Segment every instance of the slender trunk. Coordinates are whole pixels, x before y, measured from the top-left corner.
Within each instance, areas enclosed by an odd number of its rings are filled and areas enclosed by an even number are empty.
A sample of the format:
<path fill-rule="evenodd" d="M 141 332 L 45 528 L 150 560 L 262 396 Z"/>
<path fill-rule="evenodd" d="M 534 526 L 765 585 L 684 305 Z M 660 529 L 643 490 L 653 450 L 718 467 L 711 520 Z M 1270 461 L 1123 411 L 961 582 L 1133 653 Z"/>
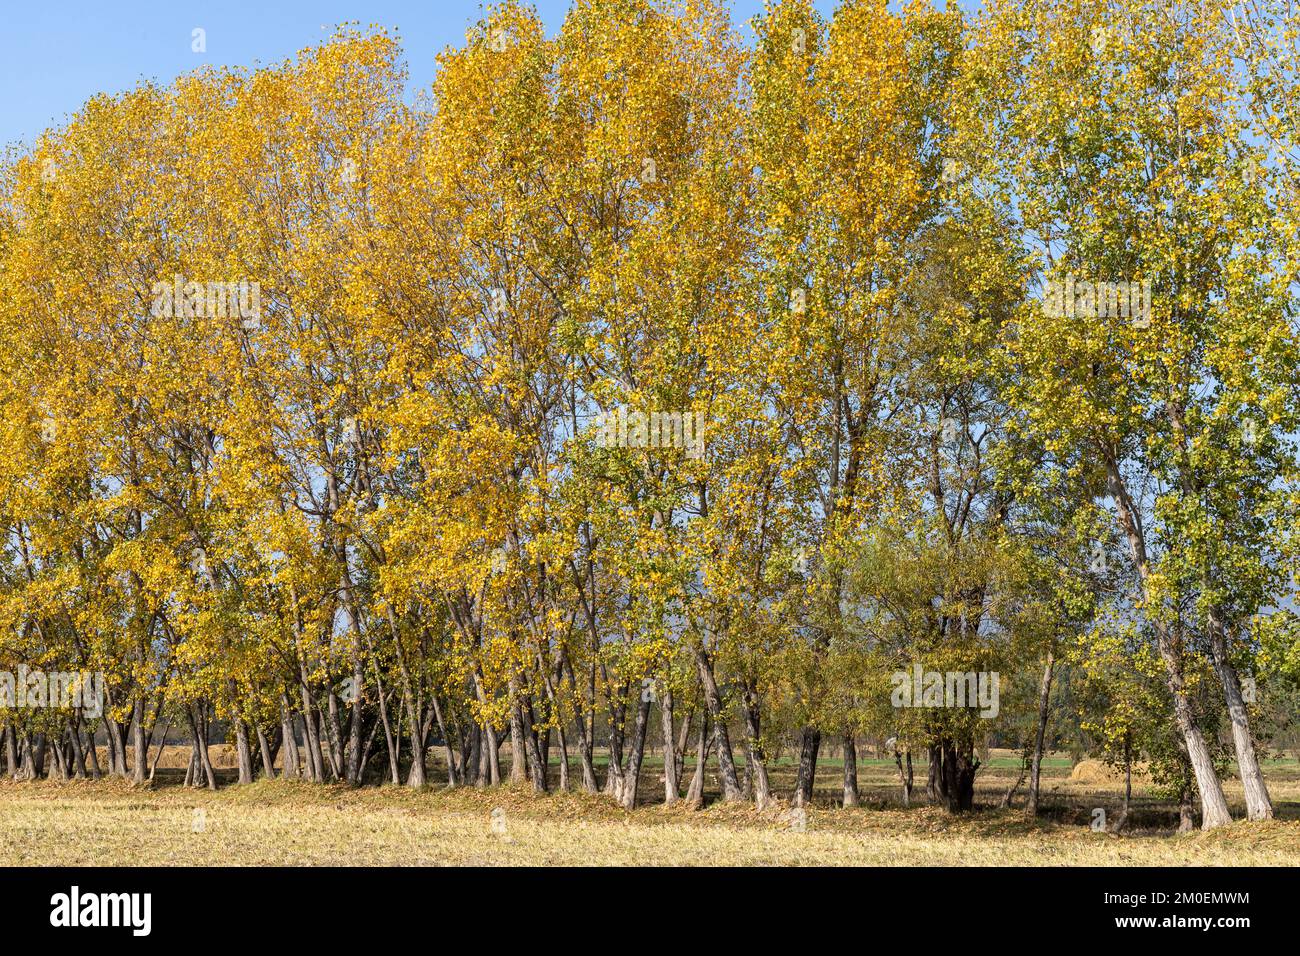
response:
<path fill-rule="evenodd" d="M 494 787 L 500 783 L 500 745 L 497 740 L 497 729 L 489 723 L 484 723 L 484 736 L 486 737 L 484 751 L 484 756 L 487 763 L 487 783 Z"/>
<path fill-rule="evenodd" d="M 412 712 L 410 719 L 410 740 L 412 759 L 406 781 L 407 787 L 420 788 L 425 786 L 427 782 L 426 761 L 428 721 L 426 716 Z M 449 774 L 454 777 L 455 767 L 449 764 Z"/>
<path fill-rule="evenodd" d="M 482 729 L 475 723 L 470 729 L 468 749 L 463 765 L 467 773 L 473 767 L 473 777 L 472 781 L 474 785 L 480 787 L 484 785 L 484 770 L 482 740 Z M 467 778 L 466 783 L 472 782 Z"/>
<path fill-rule="evenodd" d="M 500 782 L 499 747 L 495 728 L 489 721 L 483 725 L 483 735 L 480 741 L 480 761 L 479 776 L 475 786 L 491 785 L 496 787 Z M 489 703 L 483 685 L 481 672 L 476 664 L 473 674 L 474 692 L 481 706 L 486 710 Z"/>
<path fill-rule="evenodd" d="M 527 715 L 529 725 L 525 727 L 525 746 L 527 765 L 533 788 L 535 793 L 545 793 L 548 789 L 548 757 L 543 753 L 538 736 L 533 728 L 534 718 L 530 701 L 526 701 L 521 707 L 521 720 Z"/>
<path fill-rule="evenodd" d="M 1232 822 L 1224 794 L 1203 735 L 1196 723 L 1186 688 L 1180 644 L 1176 644 L 1167 622 L 1153 616 L 1150 622 L 1157 639 L 1157 647 L 1166 671 L 1166 683 L 1173 699 L 1175 722 L 1193 770 L 1202 805 L 1202 828 L 1206 830 Z M 1112 495 L 1115 501 L 1122 529 L 1127 539 L 1145 598 L 1150 571 L 1145 542 L 1137 516 L 1114 460 L 1107 460 Z"/>
<path fill-rule="evenodd" d="M 1227 630 L 1218 609 L 1212 609 L 1209 616 L 1209 629 L 1211 656 L 1225 696 L 1239 770 L 1244 790 L 1248 819 L 1253 821 L 1273 818 L 1273 808 L 1258 759 L 1249 723 L 1249 717 L 1238 674 L 1232 664 L 1227 643 Z"/>
<path fill-rule="evenodd" d="M 208 747 L 207 736 L 208 725 L 201 704 L 195 705 L 197 713 L 194 721 L 195 739 L 199 760 L 206 779 L 207 788 L 211 790 L 217 790 L 214 768 L 211 763 Z"/>
<path fill-rule="evenodd" d="M 855 740 L 852 735 L 845 735 L 843 745 L 844 749 L 843 766 L 843 786 L 844 790 L 843 803 L 844 807 L 857 807 L 859 803 L 859 796 Z"/>
<path fill-rule="evenodd" d="M 56 778 L 62 782 L 67 780 L 68 775 L 66 769 L 61 738 L 51 738 L 48 747 L 52 759 L 48 774 L 49 778 Z"/>
<path fill-rule="evenodd" d="M 46 746 L 46 738 L 42 732 L 35 735 L 27 735 L 27 748 L 26 780 L 37 780 L 44 774 L 45 768 Z"/>
<path fill-rule="evenodd" d="M 300 687 L 302 703 L 302 717 L 307 755 L 308 776 L 311 782 L 322 783 L 325 779 L 324 766 L 325 762 L 316 710 L 306 680 L 305 665 L 302 671 L 302 682 Z"/>
<path fill-rule="evenodd" d="M 67 732 L 72 752 L 73 778 L 78 779 L 84 779 L 86 775 L 84 762 L 85 756 L 82 747 L 78 725 L 80 718 L 78 714 L 76 721 L 68 721 Z"/>
<path fill-rule="evenodd" d="M 143 696 L 138 696 L 133 705 L 132 738 L 134 754 L 134 766 L 132 776 L 132 783 L 142 785 L 146 779 L 147 750 L 144 725 L 144 701 Z"/>
<path fill-rule="evenodd" d="M 1045 732 L 1048 718 L 1051 686 L 1053 678 L 1054 658 L 1053 652 L 1049 648 L 1040 687 L 1037 725 L 1030 772 L 1030 785 L 1025 811 L 1028 816 L 1038 815 L 1041 775 L 1041 764 L 1044 750 Z"/>
<path fill-rule="evenodd" d="M 6 723 L 4 729 L 4 749 L 8 774 L 12 779 L 17 780 L 19 775 L 18 750 L 16 734 L 12 723 Z"/>
<path fill-rule="evenodd" d="M 1131 802 L 1132 784 L 1132 765 L 1130 745 L 1126 740 L 1125 781 L 1125 792 L 1123 808 L 1123 816 L 1127 816 Z"/>
<path fill-rule="evenodd" d="M 263 775 L 265 779 L 274 779 L 274 760 L 269 741 L 262 727 L 259 723 L 255 728 L 260 754 L 263 765 Z"/>
<path fill-rule="evenodd" d="M 158 745 L 157 749 L 152 759 L 148 777 L 150 784 L 154 779 L 158 763 L 166 746 L 167 734 L 170 728 L 170 718 L 165 723 Z"/>
<path fill-rule="evenodd" d="M 566 793 L 570 790 L 568 749 L 566 735 L 562 725 L 556 728 L 557 744 L 559 751 L 559 791 Z"/>
<path fill-rule="evenodd" d="M 769 774 L 766 764 L 766 755 L 761 736 L 761 711 L 758 697 L 754 688 L 747 685 L 744 692 L 743 703 L 745 722 L 745 741 L 747 761 L 751 769 L 753 794 L 756 806 L 759 810 L 766 809 L 771 800 L 771 790 Z"/>
<path fill-rule="evenodd" d="M 910 749 L 907 753 L 906 769 L 901 754 L 895 747 L 894 753 L 895 761 L 902 790 L 903 802 L 903 807 L 910 807 L 912 788 L 912 769 Z"/>
<path fill-rule="evenodd" d="M 730 740 L 722 710 L 721 698 L 712 669 L 712 664 L 703 648 L 697 645 L 694 650 L 709 720 L 713 725 L 723 791 L 722 798 L 725 803 L 743 799 L 736 772 Z"/>
<path fill-rule="evenodd" d="M 378 665 L 375 664 L 376 689 L 378 700 L 379 719 L 383 730 L 388 758 L 390 782 L 395 786 L 401 783 L 399 767 L 400 755 L 400 742 L 397 735 L 394 731 L 388 710 L 387 701 L 388 696 L 379 673 Z M 400 729 L 401 708 L 399 706 L 399 733 Z"/>
<path fill-rule="evenodd" d="M 88 743 L 87 747 L 92 780 L 98 781 L 102 778 L 102 773 L 98 758 L 95 740 L 95 730 L 89 727 L 87 729 Z"/>
<path fill-rule="evenodd" d="M 688 711 L 683 720 L 679 731 L 675 748 L 675 766 L 676 778 L 679 783 L 684 779 L 686 754 L 690 736 L 690 730 L 694 712 Z"/>
<path fill-rule="evenodd" d="M 431 694 L 431 706 L 438 729 L 443 742 L 445 760 L 447 764 L 447 786 L 454 788 L 460 784 L 462 775 L 456 764 L 456 755 L 447 728 L 440 703 L 436 694 Z M 422 762 L 424 757 L 423 751 L 419 756 Z"/>
<path fill-rule="evenodd" d="M 104 723 L 106 731 L 106 744 L 110 774 L 117 775 L 124 777 L 128 776 L 127 764 L 123 750 L 124 731 L 116 721 L 106 713 L 104 717 Z"/>
<path fill-rule="evenodd" d="M 943 772 L 943 749 L 938 743 L 930 743 L 928 749 L 927 798 L 932 803 L 938 803 L 946 798 L 946 793 Z"/>
<path fill-rule="evenodd" d="M 515 784 L 523 784 L 526 774 L 526 761 L 523 725 L 520 712 L 518 682 L 516 677 L 512 676 L 509 682 L 510 705 L 509 712 L 509 728 L 511 744 L 511 754 L 510 783 Z"/>
<path fill-rule="evenodd" d="M 1112 832 L 1119 833 L 1124 829 L 1127 823 L 1131 798 L 1131 767 L 1132 763 L 1131 744 L 1131 734 L 1126 731 L 1125 738 L 1124 760 L 1125 774 L 1125 793 L 1120 815 L 1113 827 Z"/>
<path fill-rule="evenodd" d="M 282 747 L 284 755 L 283 766 L 283 776 L 287 778 L 296 778 L 300 776 L 298 747 L 292 714 L 289 707 L 287 694 L 282 693 L 280 702 L 282 734 L 283 742 Z"/>
<path fill-rule="evenodd" d="M 649 696 L 643 693 L 640 697 L 635 715 L 631 746 L 624 778 L 622 801 L 624 808 L 630 810 L 635 808 L 651 706 Z"/>
<path fill-rule="evenodd" d="M 575 725 L 578 741 L 579 760 L 583 779 L 583 790 L 588 793 L 598 793 L 599 787 L 595 772 L 593 759 L 594 741 L 589 731 L 583 715 L 580 710 L 576 715 Z M 567 653 L 564 653 L 562 660 L 571 691 L 577 692 L 576 678 Z"/>
<path fill-rule="evenodd" d="M 609 727 L 607 772 L 604 788 L 605 793 L 621 802 L 624 783 L 623 776 L 623 747 L 625 735 L 626 700 L 627 686 L 615 688 L 615 697 L 609 701 Z"/>
<path fill-rule="evenodd" d="M 199 744 L 200 758 L 203 764 L 208 790 L 217 790 L 217 784 L 214 767 L 212 763 L 208 740 L 211 720 L 211 713 L 204 708 L 201 712 L 201 734 Z"/>
<path fill-rule="evenodd" d="M 354 656 L 352 676 L 354 695 L 349 707 L 348 733 L 345 754 L 343 750 L 342 739 L 336 725 L 335 739 L 340 741 L 340 752 L 337 764 L 343 768 L 346 782 L 354 786 L 359 785 L 362 779 L 362 762 L 363 706 L 364 668 L 359 654 Z M 331 718 L 336 719 L 336 695 L 331 693 Z"/>
<path fill-rule="evenodd" d="M 679 789 L 677 763 L 677 752 L 674 733 L 673 702 L 672 692 L 666 689 L 660 702 L 661 714 L 661 731 L 664 742 L 664 753 L 663 757 L 665 805 L 673 805 L 679 798 Z"/>
<path fill-rule="evenodd" d="M 1209 750 L 1200 728 L 1196 725 L 1185 686 L 1181 662 L 1170 645 L 1166 629 L 1162 626 L 1156 626 L 1161 655 L 1165 662 L 1170 688 L 1172 692 L 1176 724 L 1182 736 L 1188 758 L 1191 763 L 1202 805 L 1202 828 L 1207 830 L 1232 822 L 1221 784 L 1217 776 Z M 1160 631 L 1166 631 L 1164 640 L 1159 637 Z"/>
<path fill-rule="evenodd" d="M 806 726 L 801 732 L 800 753 L 795 792 L 792 801 L 792 806 L 801 807 L 810 805 L 813 798 L 816 767 L 821 739 L 820 731 Z"/>
<path fill-rule="evenodd" d="M 1022 753 L 1022 759 L 1019 773 L 1017 778 L 1004 794 L 999 804 L 1000 808 L 1005 808 L 1010 806 L 1015 793 L 1023 783 L 1025 779 L 1030 761 L 1031 755 L 1027 748 Z"/>
<path fill-rule="evenodd" d="M 706 713 L 701 718 L 698 736 L 696 764 L 686 799 L 687 804 L 693 809 L 697 809 L 703 806 L 704 775 L 710 747 L 709 720 Z"/>

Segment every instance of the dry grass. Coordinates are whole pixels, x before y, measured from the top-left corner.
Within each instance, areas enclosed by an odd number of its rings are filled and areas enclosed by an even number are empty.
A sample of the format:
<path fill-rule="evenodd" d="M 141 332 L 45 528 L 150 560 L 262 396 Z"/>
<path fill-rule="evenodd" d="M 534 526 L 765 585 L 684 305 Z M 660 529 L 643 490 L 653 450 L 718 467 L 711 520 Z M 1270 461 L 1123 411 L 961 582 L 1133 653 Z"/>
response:
<path fill-rule="evenodd" d="M 586 865 L 1157 865 L 1300 865 L 1300 768 L 1292 761 L 1267 768 L 1280 819 L 1266 824 L 1241 823 L 1207 834 L 1172 835 L 1176 813 L 1139 789 L 1132 833 L 1117 837 L 1089 830 L 1092 806 L 1117 807 L 1114 783 L 1071 780 L 1068 760 L 1050 762 L 1044 787 L 1047 814 L 1031 822 L 1018 810 L 985 809 L 957 818 L 931 806 L 898 807 L 891 765 L 865 760 L 861 769 L 866 807 L 846 811 L 833 805 L 839 769 L 829 764 L 819 778 L 818 805 L 808 812 L 804 832 L 793 826 L 790 811 L 713 803 L 701 811 L 653 804 L 628 813 L 603 797 L 566 793 L 540 797 L 508 788 L 412 791 L 393 787 L 343 788 L 274 780 L 209 793 L 178 787 L 174 770 L 153 789 L 135 790 L 120 781 L 0 784 L 0 865 Z M 1015 761 L 996 756 L 983 778 L 979 799 L 990 807 L 1016 774 Z M 650 768 L 642 784 L 645 795 L 658 800 L 657 770 Z M 493 832 L 492 811 L 501 807 L 506 832 Z M 774 773 L 779 785 L 786 771 L 779 765 Z"/>

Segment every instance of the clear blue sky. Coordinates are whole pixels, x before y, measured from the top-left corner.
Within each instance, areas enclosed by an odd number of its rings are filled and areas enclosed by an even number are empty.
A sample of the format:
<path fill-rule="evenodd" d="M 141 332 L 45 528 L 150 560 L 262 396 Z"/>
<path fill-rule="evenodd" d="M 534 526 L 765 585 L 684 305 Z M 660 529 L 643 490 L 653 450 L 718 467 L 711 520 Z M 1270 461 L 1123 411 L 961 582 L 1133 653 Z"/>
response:
<path fill-rule="evenodd" d="M 236 0 L 218 3 L 159 0 L 6 0 L 0 36 L 0 144 L 29 143 L 45 128 L 60 124 L 96 92 L 122 92 L 149 78 L 165 84 L 202 64 L 241 66 L 276 63 L 325 38 L 339 22 L 377 23 L 397 30 L 402 39 L 413 89 L 426 88 L 433 77 L 435 54 L 446 46 L 462 44 L 466 28 L 478 19 L 482 9 L 477 0 L 291 0 L 287 2 Z M 569 0 L 540 0 L 535 4 L 551 33 L 559 29 Z M 739 25 L 761 10 L 763 0 L 732 0 L 733 16 Z M 191 33 L 196 26 L 206 30 L 206 54 L 191 50 Z M 817 7 L 829 14 L 834 0 L 819 0 Z"/>

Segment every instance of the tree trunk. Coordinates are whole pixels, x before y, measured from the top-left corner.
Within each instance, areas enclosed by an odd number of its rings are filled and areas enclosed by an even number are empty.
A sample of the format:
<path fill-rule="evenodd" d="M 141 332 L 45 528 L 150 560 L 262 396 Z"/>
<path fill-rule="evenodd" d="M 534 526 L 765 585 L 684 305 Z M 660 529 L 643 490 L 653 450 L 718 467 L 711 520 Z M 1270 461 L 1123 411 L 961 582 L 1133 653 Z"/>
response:
<path fill-rule="evenodd" d="M 848 807 L 857 807 L 859 803 L 858 779 L 855 742 L 852 735 L 845 735 L 843 743 L 844 750 L 843 765 L 843 806 Z"/>
<path fill-rule="evenodd" d="M 1125 769 L 1125 790 L 1121 813 L 1114 825 L 1112 832 L 1118 834 L 1125 828 L 1129 812 L 1131 799 L 1132 764 L 1131 741 L 1131 734 L 1126 731 L 1125 738 L 1124 765 Z"/>
<path fill-rule="evenodd" d="M 820 731 L 806 726 L 801 733 L 800 753 L 795 790 L 791 804 L 796 807 L 804 807 L 811 804 L 814 790 L 816 767 L 821 739 Z"/>
<path fill-rule="evenodd" d="M 260 754 L 263 765 L 263 777 L 269 780 L 275 778 L 274 765 L 274 758 L 272 754 L 270 744 L 260 724 L 256 726 L 255 731 L 258 742 Z"/>
<path fill-rule="evenodd" d="M 566 735 L 562 725 L 558 725 L 556 729 L 557 746 L 559 751 L 559 778 L 558 785 L 560 792 L 565 793 L 570 791 L 569 766 L 568 745 Z"/>
<path fill-rule="evenodd" d="M 687 795 L 686 801 L 691 808 L 698 809 L 703 806 L 704 773 L 710 747 L 709 720 L 707 714 L 701 717 L 697 747 L 697 761 Z"/>
<path fill-rule="evenodd" d="M 302 671 L 301 697 L 302 701 L 302 717 L 307 757 L 308 777 L 311 782 L 320 783 L 325 781 L 324 766 L 325 762 L 317 715 L 306 680 L 305 664 Z"/>
<path fill-rule="evenodd" d="M 427 723 L 423 715 L 412 712 L 410 718 L 410 729 L 409 733 L 412 758 L 406 781 L 407 787 L 420 788 L 427 784 L 426 754 L 427 748 Z M 449 764 L 449 774 L 454 775 L 455 771 L 454 765 Z"/>
<path fill-rule="evenodd" d="M 298 748 L 292 714 L 289 707 L 287 695 L 282 693 L 281 700 L 281 718 L 284 758 L 283 775 L 287 778 L 296 778 L 300 776 Z"/>
<path fill-rule="evenodd" d="M 622 804 L 625 809 L 631 810 L 635 808 L 651 706 L 651 702 L 646 694 L 642 692 L 635 714 L 633 732 L 628 760 L 624 773 Z"/>
<path fill-rule="evenodd" d="M 896 747 L 894 755 L 903 796 L 903 804 L 905 808 L 910 807 L 913 779 L 913 775 L 910 750 L 906 753 L 907 759 L 905 768 L 902 756 Z"/>
<path fill-rule="evenodd" d="M 132 774 L 132 783 L 138 785 L 144 785 L 146 778 L 147 749 L 144 725 L 144 701 L 143 696 L 138 696 L 133 705 L 132 737 L 134 756 L 134 766 Z"/>
<path fill-rule="evenodd" d="M 1178 833 L 1184 833 L 1191 832 L 1195 827 L 1193 800 L 1190 787 L 1184 787 L 1180 796 Z"/>
<path fill-rule="evenodd" d="M 616 699 L 610 700 L 609 707 L 608 761 L 604 792 L 621 802 L 624 783 L 623 776 L 623 748 L 625 729 L 626 699 L 627 687 L 615 688 Z"/>
<path fill-rule="evenodd" d="M 17 780 L 19 775 L 18 752 L 16 734 L 12 723 L 6 723 L 4 729 L 4 749 L 8 774 L 12 779 Z"/>
<path fill-rule="evenodd" d="M 518 683 L 517 678 L 512 676 L 509 681 L 509 727 L 512 759 L 510 771 L 510 783 L 515 784 L 523 784 L 526 774 L 526 761 L 523 726 L 520 711 Z"/>
<path fill-rule="evenodd" d="M 106 713 L 103 719 L 106 732 L 106 744 L 110 774 L 128 777 L 128 772 L 123 745 L 125 736 L 125 732 L 116 721 Z"/>
<path fill-rule="evenodd" d="M 1192 711 L 1186 688 L 1180 646 L 1176 646 L 1168 624 L 1157 616 L 1149 621 L 1156 634 L 1158 650 L 1165 666 L 1166 682 L 1173 699 L 1175 722 L 1194 773 L 1202 804 L 1202 827 L 1206 830 L 1232 822 L 1209 750 Z M 1122 530 L 1128 541 L 1141 584 L 1143 596 L 1147 596 L 1147 581 L 1150 571 L 1145 542 L 1129 496 L 1114 460 L 1110 458 L 1107 462 L 1111 492 L 1116 504 Z"/>
<path fill-rule="evenodd" d="M 1041 775 L 1041 765 L 1044 749 L 1045 732 L 1049 708 L 1051 686 L 1053 678 L 1054 660 L 1053 650 L 1049 649 L 1040 686 L 1037 727 L 1030 771 L 1030 784 L 1025 812 L 1030 816 L 1038 815 Z"/>
<path fill-rule="evenodd" d="M 548 791 L 548 757 L 543 754 L 539 738 L 533 727 L 533 718 L 531 702 L 525 701 L 526 711 L 521 707 L 521 720 L 525 712 L 529 715 L 529 725 L 525 729 L 525 739 L 526 759 L 534 793 L 544 793 Z"/>
<path fill-rule="evenodd" d="M 722 708 L 721 699 L 710 661 L 703 648 L 697 645 L 695 649 L 697 668 L 701 680 L 709 721 L 713 723 L 715 743 L 717 749 L 724 803 L 742 799 L 742 793 L 737 777 L 731 745 Z"/>
<path fill-rule="evenodd" d="M 149 783 L 152 784 L 156 773 L 156 769 L 166 745 L 167 735 L 170 729 L 170 717 L 165 721 L 162 733 L 160 737 L 157 749 L 151 761 L 148 778 Z M 92 762 L 93 760 L 93 748 L 92 750 Z"/>
<path fill-rule="evenodd" d="M 477 787 L 482 787 L 484 783 L 484 775 L 485 767 L 483 749 L 483 731 L 479 725 L 473 723 L 470 730 L 468 745 L 468 751 L 464 763 L 467 772 L 473 767 L 473 784 Z M 467 783 L 471 782 L 467 779 Z"/>
<path fill-rule="evenodd" d="M 77 779 L 84 779 L 86 775 L 85 758 L 79 730 L 80 717 L 77 713 L 76 721 L 68 721 L 67 731 L 72 751 L 73 776 Z"/>
<path fill-rule="evenodd" d="M 1023 750 L 1021 765 L 1018 776 L 1012 785 L 1004 794 L 999 805 L 1000 808 L 1006 808 L 1010 806 L 1015 793 L 1024 782 L 1029 764 L 1031 759 L 1031 755 L 1027 750 Z"/>
<path fill-rule="evenodd" d="M 362 733 L 364 673 L 363 662 L 359 651 L 354 653 L 352 678 L 354 697 L 350 704 L 349 727 L 345 771 L 347 783 L 357 787 L 362 781 Z M 331 694 L 332 702 L 335 695 Z"/>
<path fill-rule="evenodd" d="M 942 776 L 945 784 L 949 812 L 958 813 L 973 810 L 974 781 L 980 763 L 974 754 L 973 740 L 968 738 L 960 740 L 946 739 L 942 742 L 943 760 Z"/>
<path fill-rule="evenodd" d="M 251 784 L 253 780 L 253 771 L 251 750 L 249 743 L 247 726 L 242 719 L 235 718 L 233 722 L 235 735 L 238 771 L 238 784 L 243 785 Z"/>
<path fill-rule="evenodd" d="M 196 704 L 191 719 L 197 754 L 203 773 L 206 778 L 206 787 L 212 791 L 217 789 L 214 769 L 211 764 L 207 741 L 207 722 L 202 710 L 202 704 Z"/>
<path fill-rule="evenodd" d="M 766 763 L 766 755 L 761 736 L 761 716 L 757 694 L 747 685 L 744 695 L 745 736 L 746 750 L 753 780 L 753 795 L 756 807 L 761 810 L 766 809 L 771 799 L 770 779 Z"/>
<path fill-rule="evenodd" d="M 599 789 L 593 761 L 594 741 L 580 708 L 575 716 L 575 728 L 577 733 L 579 758 L 583 781 L 583 790 L 588 793 L 598 793 Z M 562 664 L 571 689 L 577 697 L 578 691 L 576 677 L 567 653 L 562 651 Z"/>
<path fill-rule="evenodd" d="M 1273 818 L 1273 809 L 1260 766 L 1249 724 L 1249 717 L 1238 674 L 1232 664 L 1227 643 L 1227 631 L 1218 609 L 1212 609 L 1209 616 L 1211 656 L 1222 687 L 1229 715 L 1235 751 L 1245 796 L 1248 819 L 1253 821 Z"/>
<path fill-rule="evenodd" d="M 1187 756 L 1191 764 L 1202 803 L 1202 828 L 1207 830 L 1232 822 L 1226 800 L 1204 737 L 1194 720 L 1183 677 L 1181 663 L 1168 643 L 1168 637 L 1159 640 L 1159 632 L 1166 629 L 1158 625 L 1157 630 L 1161 655 L 1165 662 L 1169 687 L 1173 695 L 1175 720 L 1183 740 Z"/>
<path fill-rule="evenodd" d="M 487 766 L 487 783 L 492 786 L 498 786 L 501 781 L 498 737 L 494 726 L 489 721 L 483 728 L 485 738 L 485 745 L 483 751 Z"/>
<path fill-rule="evenodd" d="M 463 771 L 457 767 L 456 757 L 444 718 L 441 705 L 435 692 L 431 697 L 431 708 L 443 742 L 445 759 L 447 766 L 447 787 L 452 788 L 457 787 L 462 781 Z M 418 757 L 423 762 L 425 753 L 421 752 Z"/>
<path fill-rule="evenodd" d="M 663 757 L 665 805 L 673 805 L 679 798 L 678 758 L 675 737 L 673 710 L 673 700 L 671 692 L 666 689 L 660 702 L 661 714 L 661 731 L 664 742 L 664 753 Z"/>
<path fill-rule="evenodd" d="M 95 730 L 88 726 L 87 728 L 88 744 L 87 748 L 92 780 L 98 781 L 102 778 L 102 773 L 98 758 L 95 737 Z"/>
<path fill-rule="evenodd" d="M 685 775 L 685 760 L 690 737 L 690 729 L 693 717 L 693 712 L 689 711 L 684 717 L 680 727 L 675 748 L 675 764 L 676 778 L 680 784 Z"/>

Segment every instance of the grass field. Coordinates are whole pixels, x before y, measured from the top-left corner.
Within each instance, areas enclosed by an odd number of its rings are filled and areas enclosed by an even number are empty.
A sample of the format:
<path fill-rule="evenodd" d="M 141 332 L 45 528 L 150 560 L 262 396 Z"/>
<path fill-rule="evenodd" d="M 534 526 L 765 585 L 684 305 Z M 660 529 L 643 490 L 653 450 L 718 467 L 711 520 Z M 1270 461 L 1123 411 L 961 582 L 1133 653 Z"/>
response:
<path fill-rule="evenodd" d="M 817 799 L 803 826 L 785 807 L 765 811 L 712 801 L 702 810 L 663 807 L 658 766 L 647 767 L 641 793 L 653 802 L 627 813 L 605 797 L 569 793 L 540 796 L 508 788 L 411 791 L 394 787 L 349 788 L 273 780 L 211 792 L 180 787 L 179 771 L 164 769 L 151 789 L 135 789 L 119 781 L 0 783 L 0 865 L 228 865 L 315 864 L 402 865 L 769 865 L 1300 865 L 1300 765 L 1294 758 L 1265 766 L 1279 819 L 1265 824 L 1240 823 L 1209 833 L 1173 834 L 1177 812 L 1136 786 L 1131 830 L 1119 837 L 1090 830 L 1093 807 L 1118 813 L 1119 787 L 1111 780 L 1072 779 L 1069 759 L 1053 756 L 1045 769 L 1043 817 L 1029 822 L 1019 809 L 993 809 L 1018 770 L 1014 757 L 996 754 L 979 778 L 978 811 L 958 818 L 924 804 L 901 808 L 892 763 L 860 760 L 863 808 L 839 808 L 839 765 L 832 759 L 819 767 Z M 773 768 L 778 793 L 789 786 L 792 768 L 786 760 Z M 1235 815 L 1241 816 L 1240 786 L 1227 781 Z"/>

